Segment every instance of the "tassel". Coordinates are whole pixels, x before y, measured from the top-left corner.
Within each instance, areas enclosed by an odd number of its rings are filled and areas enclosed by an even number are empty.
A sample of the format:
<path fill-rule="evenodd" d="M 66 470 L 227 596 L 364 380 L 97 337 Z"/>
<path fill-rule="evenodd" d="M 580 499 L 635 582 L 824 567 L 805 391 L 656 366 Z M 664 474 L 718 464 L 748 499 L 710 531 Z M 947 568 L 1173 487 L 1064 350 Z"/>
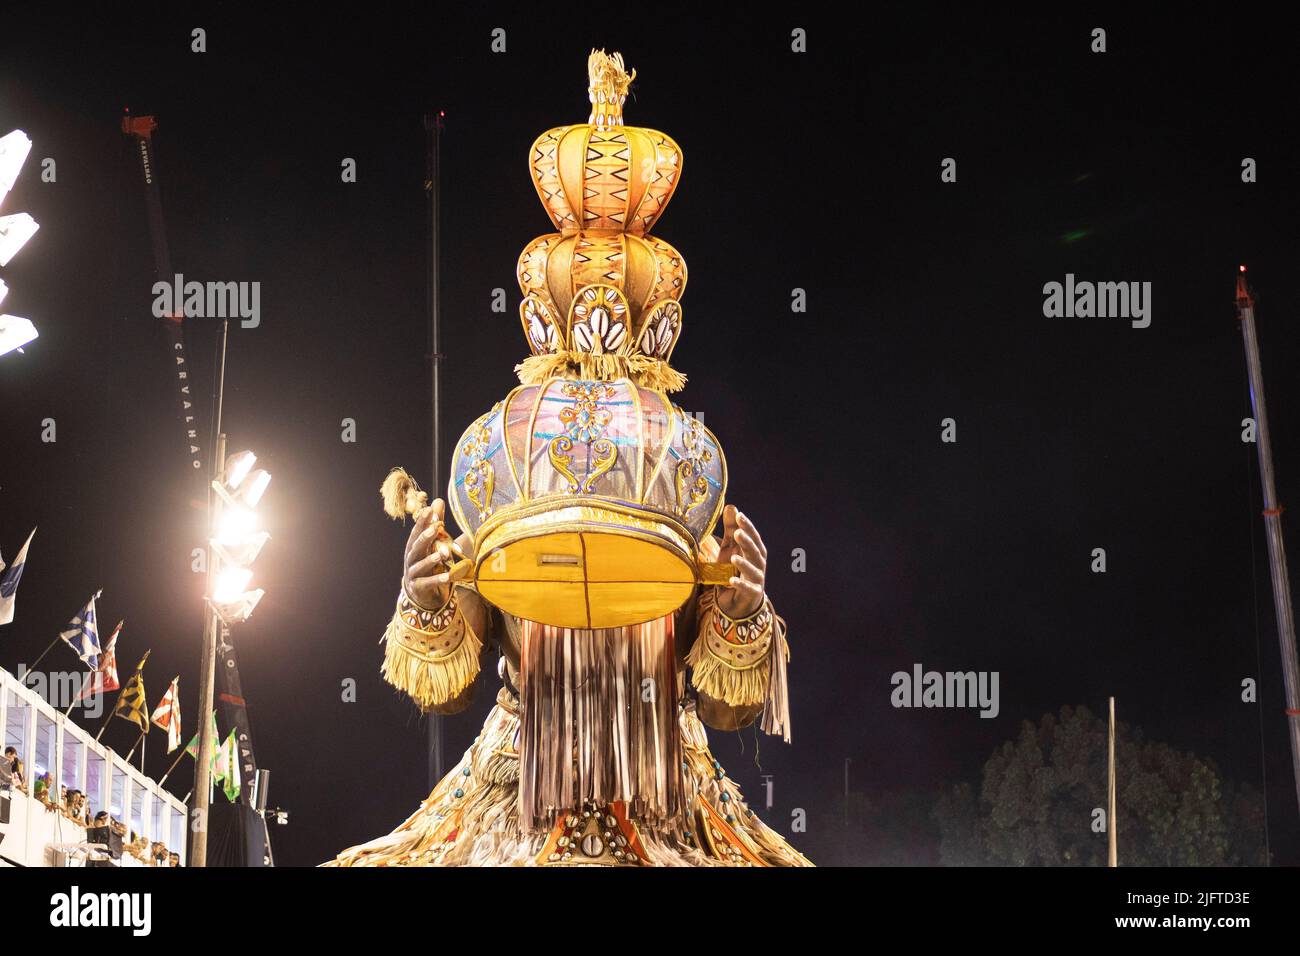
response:
<path fill-rule="evenodd" d="M 427 493 L 423 492 L 413 477 L 400 466 L 392 469 L 381 485 L 380 492 L 385 512 L 396 521 L 405 517 L 417 515 L 428 503 Z"/>
<path fill-rule="evenodd" d="M 770 655 L 772 662 L 772 671 L 760 724 L 761 730 L 770 735 L 780 735 L 787 745 L 791 740 L 791 725 L 787 677 L 787 668 L 789 657 L 789 649 L 786 637 L 786 626 L 784 620 L 774 615 L 774 627 L 773 644 Z"/>

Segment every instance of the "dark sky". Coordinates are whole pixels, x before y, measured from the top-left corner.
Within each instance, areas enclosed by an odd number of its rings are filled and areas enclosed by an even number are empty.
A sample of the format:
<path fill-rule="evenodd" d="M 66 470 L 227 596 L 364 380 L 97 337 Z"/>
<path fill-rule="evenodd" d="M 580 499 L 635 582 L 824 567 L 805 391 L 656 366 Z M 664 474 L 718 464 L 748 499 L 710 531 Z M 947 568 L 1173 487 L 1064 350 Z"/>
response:
<path fill-rule="evenodd" d="M 225 420 L 232 448 L 254 448 L 275 478 L 261 508 L 273 537 L 255 566 L 268 597 L 236 635 L 258 757 L 292 823 L 273 832 L 279 863 L 310 865 L 397 825 L 427 793 L 422 722 L 379 678 L 379 637 L 397 591 L 404 530 L 383 516 L 375 490 L 390 465 L 404 464 L 429 484 L 422 111 L 444 108 L 445 443 L 508 391 L 521 356 L 514 263 L 525 242 L 550 228 L 527 175 L 527 148 L 547 127 L 586 120 L 585 60 L 593 45 L 621 51 L 638 73 L 627 121 L 668 131 L 685 150 L 684 182 L 655 232 L 684 252 L 691 271 L 676 365 L 691 377 L 679 403 L 702 414 L 728 453 L 731 500 L 753 516 L 770 549 L 769 590 L 791 633 L 794 744 L 744 735 L 712 734 L 720 760 L 758 803 L 762 772 L 775 773 L 775 822 L 809 809 L 808 851 L 826 844 L 847 757 L 854 787 L 872 799 L 977 780 L 983 760 L 1024 721 L 1075 703 L 1100 712 L 1115 694 L 1121 717 L 1155 738 L 1213 759 L 1226 777 L 1259 786 L 1265 762 L 1276 860 L 1300 863 L 1300 846 L 1253 448 L 1238 437 L 1250 404 L 1232 296 L 1236 264 L 1247 262 L 1255 285 L 1281 501 L 1300 500 L 1299 309 L 1293 38 L 1258 18 L 963 17 L 821 18 L 599 13 L 443 15 L 429 5 L 388 13 L 165 17 L 137 4 L 141 21 L 6 18 L 0 40 L 0 132 L 24 128 L 34 152 L 2 212 L 30 211 L 43 228 L 2 274 L 11 289 L 4 310 L 33 318 L 42 335 L 24 354 L 0 357 L 0 546 L 8 559 L 39 524 L 14 623 L 0 631 L 0 666 L 31 661 L 97 586 L 104 629 L 124 617 L 123 670 L 148 647 L 150 703 L 179 671 L 188 736 L 195 724 L 202 585 L 188 559 L 201 534 L 159 322 L 150 316 L 154 272 L 138 164 L 117 123 L 124 107 L 158 116 L 157 160 L 174 268 L 192 279 L 261 282 L 261 327 L 231 330 Z M 1001 714 L 891 708 L 890 674 L 913 666 L 1000 672 Z M 1152 282 L 1153 323 L 1043 317 L 1042 286 L 1070 272 L 1082 279 Z M 489 661 L 472 711 L 445 724 L 453 756 L 472 740 L 497 688 Z M 195 319 L 185 332 L 203 395 L 211 389 L 215 326 Z M 1259 679 L 1261 705 L 1239 701 L 1244 677 Z M 125 750 L 133 732 L 119 720 L 104 739 Z M 1088 52 L 1092 27 L 1108 28 L 1108 53 Z M 790 29 L 807 27 L 809 52 L 790 53 Z M 189 52 L 191 27 L 207 28 L 208 53 Z M 933 839 L 917 831 L 916 860 L 934 860 Z M 1259 183 L 1240 182 L 1242 157 L 1258 160 Z M 957 419 L 958 443 L 940 443 L 940 419 Z M 958 183 L 940 183 L 939 162 L 957 158 Z M 358 183 L 340 183 L 342 158 L 357 159 Z M 57 160 L 57 183 L 39 181 L 41 158 Z M 1107 549 L 1107 574 L 1089 572 L 1094 547 Z M 506 29 L 507 53 L 490 52 L 492 28 Z M 358 442 L 340 441 L 341 419 L 356 419 Z M 148 772 L 166 769 L 162 746 L 150 746 Z M 808 312 L 790 312 L 794 287 L 807 290 Z M 44 418 L 57 419 L 57 443 L 40 441 Z M 806 549 L 807 572 L 791 572 L 792 549 Z M 357 679 L 359 701 L 341 701 L 344 679 Z M 507 289 L 508 312 L 490 310 L 496 287 Z"/>

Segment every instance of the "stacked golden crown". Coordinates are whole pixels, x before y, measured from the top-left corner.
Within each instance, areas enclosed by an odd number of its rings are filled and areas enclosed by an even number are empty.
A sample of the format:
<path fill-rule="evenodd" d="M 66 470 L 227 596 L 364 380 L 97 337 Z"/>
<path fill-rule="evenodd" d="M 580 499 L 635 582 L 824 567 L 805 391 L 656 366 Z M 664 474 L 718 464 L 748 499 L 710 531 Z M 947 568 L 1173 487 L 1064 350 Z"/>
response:
<path fill-rule="evenodd" d="M 520 315 L 531 354 L 516 368 L 521 384 L 468 427 L 454 450 L 447 502 L 461 535 L 445 531 L 443 502 L 429 502 L 405 473 L 395 469 L 381 488 L 390 515 L 415 517 L 401 593 L 384 636 L 383 676 L 427 712 L 450 715 L 467 707 L 488 645 L 500 651 L 496 703 L 476 740 L 415 813 L 389 835 L 345 851 L 328 865 L 807 866 L 809 862 L 762 822 L 710 752 L 704 725 L 729 731 L 756 722 L 768 733 L 790 740 L 786 628 L 763 589 L 766 550 L 752 521 L 725 502 L 726 462 L 715 435 L 669 399 L 686 381 L 668 362 L 681 331 L 686 264 L 675 248 L 650 234 L 681 180 L 682 150 L 665 133 L 624 124 L 622 112 L 633 78 L 619 55 L 593 51 L 588 62 L 590 121 L 547 130 L 532 146 L 528 168 L 555 230 L 528 243 L 519 259 Z"/>

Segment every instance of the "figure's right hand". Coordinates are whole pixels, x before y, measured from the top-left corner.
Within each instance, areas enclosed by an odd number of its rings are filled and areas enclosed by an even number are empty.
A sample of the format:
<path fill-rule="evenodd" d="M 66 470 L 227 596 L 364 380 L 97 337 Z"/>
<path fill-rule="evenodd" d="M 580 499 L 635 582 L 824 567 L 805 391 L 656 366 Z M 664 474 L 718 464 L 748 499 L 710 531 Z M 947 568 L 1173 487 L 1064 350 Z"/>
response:
<path fill-rule="evenodd" d="M 451 590 L 449 567 L 453 561 L 452 542 L 444 527 L 445 504 L 442 499 L 436 499 L 418 514 L 406 546 L 404 566 L 403 587 L 407 596 L 419 606 L 428 610 L 438 610 L 446 604 Z"/>

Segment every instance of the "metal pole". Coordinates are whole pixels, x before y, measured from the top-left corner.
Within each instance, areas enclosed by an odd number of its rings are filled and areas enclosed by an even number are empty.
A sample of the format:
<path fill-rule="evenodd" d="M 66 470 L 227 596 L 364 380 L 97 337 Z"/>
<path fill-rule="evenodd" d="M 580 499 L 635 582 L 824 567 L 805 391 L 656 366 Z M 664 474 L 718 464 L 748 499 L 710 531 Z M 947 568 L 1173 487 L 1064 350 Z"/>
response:
<path fill-rule="evenodd" d="M 441 475 L 440 450 L 441 446 L 440 425 L 441 414 L 440 377 L 443 356 L 441 350 L 440 327 L 440 144 L 444 111 L 424 116 L 424 123 L 427 134 L 427 170 L 425 188 L 429 201 L 429 258 L 428 301 L 430 317 L 431 406 L 432 428 L 432 458 L 431 491 L 434 498 L 440 497 Z M 427 715 L 428 737 L 428 786 L 431 791 L 443 775 L 443 745 L 441 716 L 431 713 Z"/>
<path fill-rule="evenodd" d="M 177 757 L 169 767 L 162 777 L 158 781 L 158 786 L 161 788 L 172 772 L 180 761 L 186 754 L 186 751 L 183 747 Z"/>
<path fill-rule="evenodd" d="M 849 821 L 849 785 L 850 787 L 849 778 L 851 758 L 844 758 L 844 822 L 847 827 Z"/>
<path fill-rule="evenodd" d="M 200 677 L 199 699 L 200 728 L 191 814 L 192 840 L 188 864 L 199 868 L 207 865 L 211 772 L 210 763 L 215 746 L 211 721 L 201 721 L 201 714 L 213 712 L 217 643 L 219 624 L 216 613 L 210 602 L 216 578 L 218 558 L 211 544 L 220 520 L 222 501 L 208 486 L 208 540 L 206 544 L 207 569 L 204 599 L 204 625 Z M 212 480 L 217 483 L 224 479 L 227 440 L 222 428 L 224 378 L 229 322 L 223 321 L 221 347 L 217 380 L 217 407 L 215 425 L 217 436 L 216 449 L 212 462 Z"/>
<path fill-rule="evenodd" d="M 1252 406 L 1256 425 L 1256 439 L 1264 506 L 1263 514 L 1266 532 L 1285 694 L 1285 713 L 1287 718 L 1298 808 L 1300 806 L 1300 665 L 1297 660 L 1294 620 L 1285 551 L 1280 522 L 1282 510 L 1277 501 L 1269 431 L 1255 323 L 1253 294 L 1247 285 L 1244 265 L 1238 273 L 1236 302 L 1245 348 Z"/>
<path fill-rule="evenodd" d="M 1117 785 L 1115 751 L 1115 700 L 1113 696 L 1109 698 L 1108 766 L 1108 797 L 1107 820 L 1108 844 L 1108 867 L 1118 867 L 1117 846 Z"/>

